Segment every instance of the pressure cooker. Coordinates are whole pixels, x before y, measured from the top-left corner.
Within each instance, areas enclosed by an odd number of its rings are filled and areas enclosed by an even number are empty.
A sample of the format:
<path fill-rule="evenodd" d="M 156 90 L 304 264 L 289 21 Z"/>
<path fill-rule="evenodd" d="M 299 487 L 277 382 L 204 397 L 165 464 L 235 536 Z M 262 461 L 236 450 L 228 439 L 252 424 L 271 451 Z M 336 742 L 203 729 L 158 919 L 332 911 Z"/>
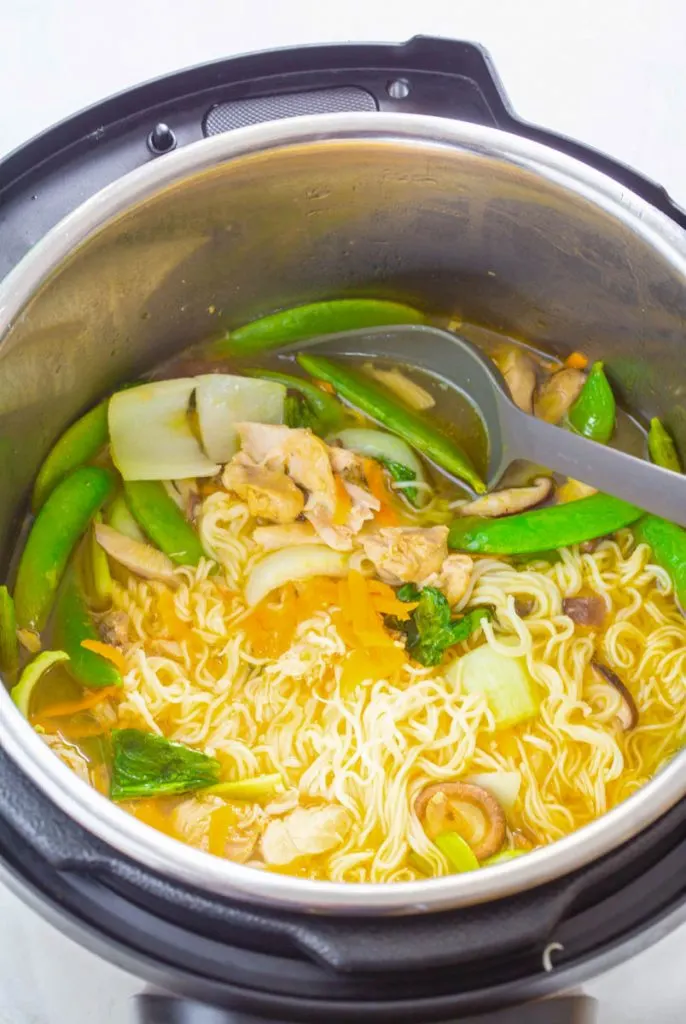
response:
<path fill-rule="evenodd" d="M 291 49 L 219 61 L 142 85 L 73 116 L 22 147 L 0 164 L 0 438 L 4 482 L 0 499 L 0 555 L 9 573 L 32 479 L 50 443 L 72 419 L 115 385 L 188 345 L 278 308 L 323 298 L 360 295 L 397 298 L 563 352 L 582 343 L 602 353 L 624 404 L 647 417 L 669 412 L 678 445 L 685 454 L 686 217 L 660 186 L 596 151 L 516 118 L 484 49 L 469 43 L 418 37 L 403 45 L 349 45 Z M 146 980 L 137 1010 L 143 1023 L 208 1024 L 255 1021 L 528 1024 L 591 1024 L 595 1007 L 577 989 L 584 979 L 624 959 L 686 920 L 686 753 L 676 758 L 648 786 L 602 819 L 542 851 L 472 875 L 382 886 L 318 883 L 256 871 L 206 855 L 149 829 L 85 786 L 41 742 L 0 687 L 0 878 L 73 939 Z"/>

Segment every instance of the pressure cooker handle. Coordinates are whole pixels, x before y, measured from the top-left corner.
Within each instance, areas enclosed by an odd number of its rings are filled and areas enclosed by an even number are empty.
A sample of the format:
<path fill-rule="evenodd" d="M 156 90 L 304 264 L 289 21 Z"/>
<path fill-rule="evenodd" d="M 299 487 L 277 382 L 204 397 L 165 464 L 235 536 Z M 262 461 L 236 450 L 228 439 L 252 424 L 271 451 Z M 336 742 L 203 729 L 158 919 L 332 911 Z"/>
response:
<path fill-rule="evenodd" d="M 662 187 L 623 164 L 594 149 L 569 138 L 549 132 L 516 116 L 488 52 L 476 43 L 418 35 L 403 44 L 352 44 L 298 48 L 237 58 L 231 62 L 232 78 L 223 84 L 229 91 L 224 101 L 210 108 L 203 123 L 204 133 L 211 135 L 245 125 L 303 114 L 374 110 L 427 114 L 494 127 L 546 145 L 575 158 L 612 177 L 686 228 L 686 212 L 676 205 Z"/>
<path fill-rule="evenodd" d="M 138 1024 L 295 1024 L 294 1017 L 258 1018 L 250 1014 L 156 993 L 147 993 L 137 997 Z M 596 1024 L 595 1001 L 583 995 L 569 995 L 561 997 L 470 1017 L 453 1018 L 443 1024 Z M 318 1021 L 333 1021 L 344 1019 L 337 1014 L 333 1016 L 329 1007 L 321 1011 Z M 375 1014 L 372 1019 L 390 1021 L 391 1017 Z M 350 1013 L 350 1019 L 357 1018 L 366 1019 L 363 1013 Z M 309 1016 L 307 1024 L 314 1019 Z M 306 1024 L 304 1019 L 297 1024 Z"/>

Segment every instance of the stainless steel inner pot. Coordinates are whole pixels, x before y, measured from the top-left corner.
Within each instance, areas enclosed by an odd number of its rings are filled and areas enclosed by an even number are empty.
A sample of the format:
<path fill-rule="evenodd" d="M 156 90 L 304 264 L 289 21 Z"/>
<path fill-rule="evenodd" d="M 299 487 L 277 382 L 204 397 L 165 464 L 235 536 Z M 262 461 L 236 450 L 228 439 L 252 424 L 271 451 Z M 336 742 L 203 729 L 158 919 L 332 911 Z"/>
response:
<path fill-rule="evenodd" d="M 372 113 L 311 116 L 239 130 L 180 149 L 126 176 L 84 204 L 48 234 L 0 286 L 0 441 L 4 484 L 0 498 L 0 549 L 9 560 L 31 480 L 50 443 L 77 414 L 114 386 L 188 344 L 280 307 L 347 294 L 399 297 L 566 352 L 576 347 L 604 360 L 623 401 L 637 413 L 664 416 L 685 454 L 686 235 L 677 225 L 612 180 L 546 147 L 495 130 L 423 116 Z M 375 913 L 427 912 L 492 900 L 542 883 L 589 863 L 649 825 L 686 794 L 686 752 L 677 757 L 649 786 L 603 818 L 553 846 L 488 871 L 424 882 L 372 886 L 308 882 L 256 871 L 213 858 L 147 828 L 83 784 L 45 747 L 0 688 L 0 741 L 22 770 L 69 815 L 106 842 L 157 871 L 205 890 L 312 912 Z"/>

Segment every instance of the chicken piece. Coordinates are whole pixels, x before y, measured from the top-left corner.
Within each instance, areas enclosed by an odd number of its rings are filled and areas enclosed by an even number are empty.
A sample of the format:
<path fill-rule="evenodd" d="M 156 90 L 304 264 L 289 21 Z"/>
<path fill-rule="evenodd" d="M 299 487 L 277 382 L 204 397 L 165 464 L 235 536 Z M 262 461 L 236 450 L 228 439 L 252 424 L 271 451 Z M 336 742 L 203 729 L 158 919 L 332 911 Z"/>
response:
<path fill-rule="evenodd" d="M 266 464 L 273 468 L 285 468 L 286 457 L 283 448 L 292 429 L 286 426 L 248 422 L 239 422 L 234 425 L 240 439 L 242 451 L 250 457 L 255 463 Z"/>
<path fill-rule="evenodd" d="M 377 498 L 364 488 L 354 483 L 343 480 L 343 484 L 352 502 L 352 507 L 348 517 L 347 526 L 353 534 L 358 534 L 364 523 L 374 518 L 375 513 L 381 509 L 381 503 Z"/>
<path fill-rule="evenodd" d="M 439 572 L 432 574 L 421 582 L 421 587 L 434 586 L 443 592 L 451 607 L 458 603 L 467 591 L 471 578 L 474 563 L 471 557 L 465 554 L 451 554 L 445 560 Z"/>
<path fill-rule="evenodd" d="M 308 809 L 298 807 L 284 818 L 270 820 L 261 839 L 261 851 L 267 865 L 285 866 L 303 857 L 321 854 L 333 849 L 342 843 L 351 825 L 350 815 L 343 807 L 332 805 Z"/>
<path fill-rule="evenodd" d="M 398 585 L 408 582 L 419 583 L 435 573 L 439 573 L 448 556 L 447 544 L 448 528 L 444 526 L 435 526 L 430 528 L 398 527 L 383 528 L 378 532 L 361 538 L 361 543 L 366 555 L 374 565 L 381 580 L 392 585 Z"/>
<path fill-rule="evenodd" d="M 263 526 L 256 527 L 253 533 L 253 540 L 266 551 L 271 551 L 291 546 L 307 544 L 320 544 L 322 540 L 309 522 L 303 523 L 293 523 L 285 525 Z"/>
<path fill-rule="evenodd" d="M 347 482 L 359 485 L 365 485 L 364 459 L 358 454 L 338 445 L 333 445 L 328 448 L 330 461 L 333 472 Z"/>
<path fill-rule="evenodd" d="M 129 617 L 125 612 L 121 611 L 112 610 L 105 613 L 98 623 L 98 632 L 101 640 L 109 645 L 123 650 L 129 643 Z"/>
<path fill-rule="evenodd" d="M 249 511 L 253 516 L 279 523 L 292 523 L 304 509 L 305 501 L 303 494 L 293 481 L 282 471 L 251 464 L 239 455 L 225 467 L 222 479 L 224 487 L 246 501 Z"/>

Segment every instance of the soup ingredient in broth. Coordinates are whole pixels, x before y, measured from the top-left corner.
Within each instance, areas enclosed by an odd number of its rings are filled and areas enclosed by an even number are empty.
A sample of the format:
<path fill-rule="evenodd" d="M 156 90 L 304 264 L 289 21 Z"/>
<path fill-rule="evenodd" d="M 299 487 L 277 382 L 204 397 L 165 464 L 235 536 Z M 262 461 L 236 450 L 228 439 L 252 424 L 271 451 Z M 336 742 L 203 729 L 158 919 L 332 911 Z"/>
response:
<path fill-rule="evenodd" d="M 431 491 L 421 461 L 409 445 L 401 438 L 393 434 L 366 428 L 348 428 L 330 436 L 328 440 L 330 444 L 340 444 L 345 448 L 358 454 L 374 458 L 384 466 L 396 482 L 418 483 L 419 486 L 407 486 L 402 488 L 402 493 L 414 507 L 422 507 L 430 497 Z"/>
<path fill-rule="evenodd" d="M 107 507 L 105 514 L 106 524 L 116 531 L 132 540 L 144 543 L 146 539 L 145 535 L 133 516 L 122 493 L 118 493 Z"/>
<path fill-rule="evenodd" d="M 146 579 L 160 580 L 174 589 L 181 583 L 174 571 L 174 564 L 165 554 L 148 544 L 134 541 L 105 524 L 95 524 L 96 540 L 111 557 L 136 575 Z"/>
<path fill-rule="evenodd" d="M 304 580 L 317 577 L 344 577 L 348 573 L 349 557 L 345 552 L 334 551 L 323 545 L 304 545 L 286 548 L 270 553 L 256 563 L 252 569 L 245 586 L 245 598 L 248 606 L 255 607 L 272 591 L 290 582 Z"/>
<path fill-rule="evenodd" d="M 100 637 L 93 621 L 75 566 L 70 566 L 67 570 L 57 595 L 53 624 L 53 637 L 55 645 L 68 654 L 69 658 L 67 669 L 74 679 L 89 688 L 101 688 L 121 685 L 121 674 L 111 662 L 83 646 L 84 641 L 98 641 Z"/>
<path fill-rule="evenodd" d="M 196 377 L 196 387 L 194 395 L 198 426 L 204 450 L 213 462 L 226 463 L 238 451 L 239 441 L 234 423 L 251 419 L 264 423 L 283 423 L 286 389 L 283 384 L 270 380 L 261 380 L 243 376 L 223 374 L 209 374 Z"/>
<path fill-rule="evenodd" d="M 113 582 L 106 553 L 97 540 L 94 527 L 98 523 L 102 523 L 102 515 L 97 513 L 88 534 L 87 542 L 84 549 L 84 571 L 87 582 L 86 587 L 91 604 L 95 611 L 104 611 L 111 605 L 113 588 Z"/>
<path fill-rule="evenodd" d="M 399 405 L 396 400 L 378 386 L 350 367 L 335 363 L 326 358 L 308 353 L 297 356 L 298 361 L 303 368 L 314 376 L 330 383 L 345 400 L 398 435 L 424 455 L 431 459 L 444 469 L 466 482 L 478 493 L 485 492 L 485 486 L 468 457 L 457 444 L 435 427 L 425 418 Z"/>
<path fill-rule="evenodd" d="M 568 423 L 578 433 L 596 442 L 605 444 L 610 440 L 614 431 L 616 419 L 616 405 L 613 393 L 606 376 L 602 362 L 595 362 L 578 397 L 568 411 Z"/>
<path fill-rule="evenodd" d="M 461 835 L 455 832 L 442 832 L 435 837 L 434 842 L 446 859 L 454 873 L 463 873 L 476 870 L 480 867 L 479 861 L 469 845 Z"/>
<path fill-rule="evenodd" d="M 658 465 L 676 472 L 682 472 L 681 462 L 673 439 L 668 431 L 659 418 L 651 418 L 648 436 L 648 447 L 651 460 Z"/>
<path fill-rule="evenodd" d="M 246 369 L 246 374 L 279 383 L 295 394 L 289 394 L 286 399 L 284 421 L 289 427 L 308 427 L 321 437 L 331 432 L 336 430 L 344 421 L 344 410 L 339 402 L 316 385 L 304 379 L 277 371 L 258 369 Z M 245 419 L 256 418 L 252 415 Z"/>
<path fill-rule="evenodd" d="M 448 538 L 448 547 L 473 553 L 522 554 L 569 546 L 609 534 L 636 521 L 642 514 L 641 510 L 620 499 L 601 494 L 597 494 L 566 504 L 541 508 L 500 519 L 485 520 L 475 517 L 456 519 L 451 526 Z"/>
<path fill-rule="evenodd" d="M 449 682 L 464 689 L 468 693 L 479 693 L 485 696 L 498 728 L 503 729 L 535 717 L 539 711 L 540 701 L 524 658 L 517 658 L 501 653 L 488 644 L 484 644 L 452 662 L 445 674 Z"/>
<path fill-rule="evenodd" d="M 407 622 L 395 622 L 396 627 L 406 634 L 408 650 L 416 661 L 425 666 L 432 666 L 440 664 L 447 648 L 463 642 L 473 635 L 484 619 L 490 618 L 492 614 L 488 608 L 473 609 L 456 620 L 452 620 L 450 606 L 444 594 L 434 586 L 426 586 L 420 591 L 412 584 L 407 584 L 397 592 L 401 600 L 417 602 L 417 606 Z"/>
<path fill-rule="evenodd" d="M 62 651 L 47 650 L 40 653 L 23 668 L 18 683 L 11 689 L 11 697 L 15 704 L 25 717 L 29 717 L 32 696 L 42 676 L 57 663 L 68 661 L 68 655 Z"/>
<path fill-rule="evenodd" d="M 420 412 L 434 407 L 436 403 L 434 398 L 430 393 L 397 367 L 388 370 L 377 367 L 372 363 L 364 363 L 362 368 L 365 373 L 384 386 L 409 407 Z"/>
<path fill-rule="evenodd" d="M 556 424 L 561 421 L 580 394 L 586 381 L 586 375 L 580 370 L 572 368 L 566 368 L 556 372 L 541 384 L 534 397 L 534 414 L 539 418 L 551 423 Z"/>
<path fill-rule="evenodd" d="M 273 773 L 268 775 L 264 775 L 233 781 L 220 782 L 208 787 L 205 791 L 207 795 L 219 795 L 229 800 L 263 801 L 272 799 L 285 791 L 282 776 L 278 773 Z"/>
<path fill-rule="evenodd" d="M 173 480 L 216 475 L 220 467 L 205 454 L 194 432 L 189 413 L 191 400 L 196 388 L 196 378 L 180 378 L 145 384 L 113 394 L 109 400 L 108 419 L 112 460 L 125 481 Z"/>
<path fill-rule="evenodd" d="M 415 811 L 429 837 L 436 841 L 438 836 L 446 833 L 455 832 L 467 842 L 477 860 L 482 860 L 494 854 L 502 847 L 506 837 L 506 817 L 498 801 L 489 793 L 477 785 L 457 781 L 436 783 L 425 788 L 415 800 Z"/>
<path fill-rule="evenodd" d="M 508 386 L 512 399 L 523 412 L 533 413 L 533 398 L 536 385 L 536 371 L 534 362 L 531 356 L 520 348 L 510 346 L 496 357 L 496 362 Z"/>
<path fill-rule="evenodd" d="M 170 742 L 162 736 L 131 728 L 115 730 L 112 734 L 112 774 L 110 796 L 117 801 L 146 797 L 180 794 L 212 786 L 220 780 L 220 764 L 216 759 L 182 744 Z"/>
<path fill-rule="evenodd" d="M 686 610 L 686 531 L 677 525 L 652 515 L 645 515 L 637 522 L 636 529 L 637 539 L 649 545 L 654 561 L 668 572 L 673 584 L 676 595 L 682 610 Z"/>
<path fill-rule="evenodd" d="M 18 668 L 19 660 L 19 648 L 17 636 L 16 618 L 14 602 L 6 585 L 1 585 L 0 590 L 0 671 L 9 677 L 13 677 Z"/>
<path fill-rule="evenodd" d="M 278 312 L 247 324 L 234 330 L 211 347 L 215 355 L 248 356 L 312 337 L 368 327 L 402 324 L 425 323 L 426 317 L 420 311 L 401 303 L 372 299 L 341 299 L 299 306 Z"/>
<path fill-rule="evenodd" d="M 92 466 L 84 466 L 75 470 L 56 486 L 40 510 L 32 526 L 19 563 L 14 592 L 15 607 L 18 627 L 41 631 L 45 626 L 61 579 L 73 550 L 94 516 L 113 491 L 115 484 L 113 473 L 103 468 Z"/>
<path fill-rule="evenodd" d="M 550 497 L 554 490 L 554 483 L 550 477 L 537 477 L 531 486 L 510 488 L 493 492 L 460 506 L 459 511 L 460 516 L 476 516 L 488 518 L 495 518 L 511 515 L 539 505 Z"/>
<path fill-rule="evenodd" d="M 178 565 L 197 565 L 204 554 L 203 548 L 197 533 L 185 518 L 178 506 L 169 496 L 161 482 L 152 480 L 150 481 L 127 481 L 124 485 L 124 492 L 127 504 L 135 519 L 152 543 Z"/>
<path fill-rule="evenodd" d="M 55 487 L 68 473 L 90 461 L 104 447 L 108 439 L 107 410 L 108 403 L 106 399 L 97 405 L 69 427 L 52 448 L 41 467 L 35 481 L 32 497 L 32 509 L 36 514 Z"/>

